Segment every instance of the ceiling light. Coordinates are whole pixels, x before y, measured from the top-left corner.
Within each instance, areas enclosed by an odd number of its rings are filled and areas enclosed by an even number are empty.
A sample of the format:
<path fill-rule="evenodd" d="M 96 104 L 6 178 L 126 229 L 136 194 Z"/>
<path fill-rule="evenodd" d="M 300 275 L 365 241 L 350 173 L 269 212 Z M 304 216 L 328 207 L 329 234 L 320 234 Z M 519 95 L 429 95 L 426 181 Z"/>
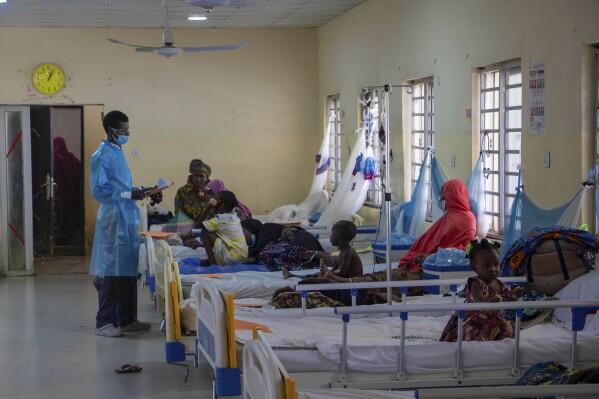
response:
<path fill-rule="evenodd" d="M 0 4 L 3 3 L 7 3 L 8 0 L 0 0 Z"/>
<path fill-rule="evenodd" d="M 188 17 L 188 20 L 193 21 L 202 21 L 207 19 L 207 17 L 203 15 L 193 15 Z M 2 0 L 0 0 L 1 3 Z"/>

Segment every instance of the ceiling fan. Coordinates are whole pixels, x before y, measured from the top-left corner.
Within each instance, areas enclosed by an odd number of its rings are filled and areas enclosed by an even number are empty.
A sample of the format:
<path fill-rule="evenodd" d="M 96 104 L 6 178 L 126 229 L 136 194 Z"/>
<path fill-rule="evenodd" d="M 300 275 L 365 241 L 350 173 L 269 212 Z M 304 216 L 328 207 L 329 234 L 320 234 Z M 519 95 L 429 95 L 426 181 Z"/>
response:
<path fill-rule="evenodd" d="M 186 0 L 186 4 L 194 6 L 201 7 L 205 9 L 206 13 L 211 13 L 214 7 L 223 6 L 243 7 L 253 5 L 245 0 Z"/>
<path fill-rule="evenodd" d="M 162 37 L 162 46 L 158 47 L 145 46 L 126 43 L 116 39 L 110 38 L 106 39 L 111 43 L 127 45 L 128 46 L 135 47 L 135 52 L 152 53 L 170 58 L 185 52 L 196 52 L 213 51 L 234 50 L 244 47 L 250 44 L 250 41 L 246 41 L 238 44 L 214 46 L 194 47 L 174 47 L 174 34 L 170 31 L 169 18 L 169 12 L 166 0 L 162 0 L 162 4 L 165 11 L 165 20 L 166 18 L 165 30 Z"/>

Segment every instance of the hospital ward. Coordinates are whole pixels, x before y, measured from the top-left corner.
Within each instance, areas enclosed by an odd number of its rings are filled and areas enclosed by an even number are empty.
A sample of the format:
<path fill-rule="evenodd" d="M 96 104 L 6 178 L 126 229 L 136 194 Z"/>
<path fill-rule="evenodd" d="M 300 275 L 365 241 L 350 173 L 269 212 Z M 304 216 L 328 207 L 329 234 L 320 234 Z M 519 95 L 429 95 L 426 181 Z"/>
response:
<path fill-rule="evenodd" d="M 442 399 L 599 398 L 599 0 L 0 0 L 0 82 L 0 360 L 0 399 L 218 399 Z"/>

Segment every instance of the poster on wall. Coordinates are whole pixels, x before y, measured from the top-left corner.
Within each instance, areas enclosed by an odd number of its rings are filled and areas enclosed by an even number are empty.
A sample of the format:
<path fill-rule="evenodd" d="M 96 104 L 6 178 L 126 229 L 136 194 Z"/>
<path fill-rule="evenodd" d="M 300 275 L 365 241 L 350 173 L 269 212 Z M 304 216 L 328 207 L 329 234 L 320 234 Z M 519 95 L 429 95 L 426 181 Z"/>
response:
<path fill-rule="evenodd" d="M 529 87 L 531 95 L 530 96 L 530 135 L 544 135 L 545 123 L 545 107 L 544 103 L 545 91 L 545 71 L 544 62 L 537 62 L 529 64 Z"/>

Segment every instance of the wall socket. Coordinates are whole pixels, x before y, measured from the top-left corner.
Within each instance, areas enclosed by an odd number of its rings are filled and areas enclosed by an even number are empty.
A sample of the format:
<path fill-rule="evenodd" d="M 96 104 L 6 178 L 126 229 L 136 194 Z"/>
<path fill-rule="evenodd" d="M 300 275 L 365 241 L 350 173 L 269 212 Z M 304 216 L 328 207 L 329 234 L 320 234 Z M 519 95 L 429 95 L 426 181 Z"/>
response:
<path fill-rule="evenodd" d="M 544 154 L 543 163 L 545 168 L 550 168 L 550 153 L 549 151 L 545 151 Z"/>

